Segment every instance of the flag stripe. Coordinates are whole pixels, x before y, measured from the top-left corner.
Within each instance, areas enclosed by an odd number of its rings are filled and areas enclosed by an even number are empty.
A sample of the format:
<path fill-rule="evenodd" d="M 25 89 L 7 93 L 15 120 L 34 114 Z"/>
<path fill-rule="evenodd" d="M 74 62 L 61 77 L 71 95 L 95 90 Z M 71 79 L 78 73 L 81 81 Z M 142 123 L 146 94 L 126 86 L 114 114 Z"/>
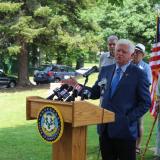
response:
<path fill-rule="evenodd" d="M 151 65 L 149 66 L 156 65 L 160 64 L 160 60 L 156 60 L 158 61 L 151 61 L 149 64 Z"/>
<path fill-rule="evenodd" d="M 160 47 L 160 42 L 155 42 L 157 43 L 152 44 L 152 49 L 158 47 Z"/>
<path fill-rule="evenodd" d="M 160 55 L 160 51 L 156 52 L 152 52 L 151 54 L 151 57 L 159 56 Z"/>
<path fill-rule="evenodd" d="M 159 70 L 160 66 L 160 64 L 155 65 L 151 66 L 151 69 L 154 70 Z"/>
<path fill-rule="evenodd" d="M 159 55 L 156 55 L 150 58 L 149 62 L 150 60 L 150 62 L 160 60 L 160 53 L 159 51 Z"/>
<path fill-rule="evenodd" d="M 152 48 L 152 52 L 156 52 L 160 51 L 160 46 L 154 46 L 156 47 Z"/>

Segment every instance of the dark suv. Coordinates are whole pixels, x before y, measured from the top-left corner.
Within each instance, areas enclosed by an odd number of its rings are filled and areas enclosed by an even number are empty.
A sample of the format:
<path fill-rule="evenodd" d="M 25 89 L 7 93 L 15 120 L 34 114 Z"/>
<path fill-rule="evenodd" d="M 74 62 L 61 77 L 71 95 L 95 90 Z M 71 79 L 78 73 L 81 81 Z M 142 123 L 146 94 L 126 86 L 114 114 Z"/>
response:
<path fill-rule="evenodd" d="M 9 87 L 14 88 L 16 86 L 17 82 L 17 78 L 14 78 L 16 77 L 6 75 L 3 71 L 0 71 L 0 87 Z"/>
<path fill-rule="evenodd" d="M 68 78 L 77 76 L 78 74 L 73 68 L 68 66 L 63 65 L 59 65 L 53 64 L 49 66 L 48 66 L 42 71 L 35 70 L 34 73 L 34 80 L 36 83 L 37 84 L 43 83 L 58 82 L 61 80 L 68 79 Z"/>

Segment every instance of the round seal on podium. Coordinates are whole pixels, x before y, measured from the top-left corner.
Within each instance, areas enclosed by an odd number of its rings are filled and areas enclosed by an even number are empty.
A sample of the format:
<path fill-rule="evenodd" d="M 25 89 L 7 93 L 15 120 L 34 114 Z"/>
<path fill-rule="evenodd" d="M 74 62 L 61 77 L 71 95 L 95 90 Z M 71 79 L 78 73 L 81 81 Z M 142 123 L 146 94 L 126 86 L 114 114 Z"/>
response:
<path fill-rule="evenodd" d="M 63 133 L 64 125 L 64 124 L 61 113 L 58 110 L 55 106 L 49 105 L 45 105 L 40 111 L 37 118 L 38 122 L 38 130 L 41 136 L 44 140 L 48 142 L 53 143 L 57 142 L 61 137 Z"/>

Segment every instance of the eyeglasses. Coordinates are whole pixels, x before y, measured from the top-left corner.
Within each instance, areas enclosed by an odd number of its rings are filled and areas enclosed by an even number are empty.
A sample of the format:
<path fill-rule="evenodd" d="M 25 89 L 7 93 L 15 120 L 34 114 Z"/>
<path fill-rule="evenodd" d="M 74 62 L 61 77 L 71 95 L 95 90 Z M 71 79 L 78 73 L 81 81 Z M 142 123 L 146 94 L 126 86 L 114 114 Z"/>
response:
<path fill-rule="evenodd" d="M 135 50 L 133 54 L 142 54 L 144 53 L 139 50 Z"/>

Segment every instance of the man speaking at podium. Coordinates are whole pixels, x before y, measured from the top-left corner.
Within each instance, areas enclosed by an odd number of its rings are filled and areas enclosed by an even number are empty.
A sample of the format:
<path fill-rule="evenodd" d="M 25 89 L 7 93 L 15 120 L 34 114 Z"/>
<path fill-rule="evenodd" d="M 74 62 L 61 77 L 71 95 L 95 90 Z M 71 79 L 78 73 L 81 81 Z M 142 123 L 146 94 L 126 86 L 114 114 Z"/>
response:
<path fill-rule="evenodd" d="M 106 124 L 102 124 L 98 125 L 98 130 L 100 142 L 100 148 L 103 160 L 136 160 L 136 142 L 138 131 L 137 121 L 147 112 L 151 104 L 150 94 L 149 89 L 149 83 L 145 73 L 140 69 L 134 65 L 130 63 L 132 53 L 134 52 L 134 46 L 130 40 L 122 39 L 117 42 L 115 50 L 115 56 L 116 64 L 111 65 L 102 67 L 98 79 L 93 87 L 89 89 L 90 94 L 89 98 L 93 99 L 102 98 L 101 106 L 106 109 L 115 112 L 115 122 Z"/>

